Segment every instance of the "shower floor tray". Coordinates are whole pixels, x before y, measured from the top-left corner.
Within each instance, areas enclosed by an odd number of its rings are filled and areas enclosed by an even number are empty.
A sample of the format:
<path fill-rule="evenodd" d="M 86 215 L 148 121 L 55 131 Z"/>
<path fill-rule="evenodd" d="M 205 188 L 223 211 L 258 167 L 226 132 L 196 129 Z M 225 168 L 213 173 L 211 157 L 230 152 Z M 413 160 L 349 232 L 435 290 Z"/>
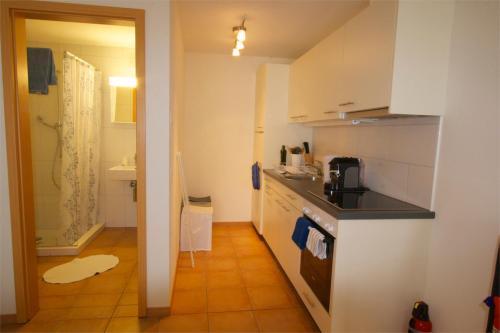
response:
<path fill-rule="evenodd" d="M 79 255 L 88 244 L 102 231 L 104 227 L 104 223 L 100 223 L 95 225 L 77 240 L 73 245 L 53 246 L 43 246 L 43 236 L 41 241 L 37 243 L 37 256 L 74 256 Z"/>

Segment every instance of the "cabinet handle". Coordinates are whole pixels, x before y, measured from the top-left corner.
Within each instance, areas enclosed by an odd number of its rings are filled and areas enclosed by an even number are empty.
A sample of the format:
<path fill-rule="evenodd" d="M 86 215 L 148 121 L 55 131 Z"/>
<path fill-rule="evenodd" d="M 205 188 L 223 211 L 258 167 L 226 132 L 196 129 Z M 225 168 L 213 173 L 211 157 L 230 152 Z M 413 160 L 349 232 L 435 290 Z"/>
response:
<path fill-rule="evenodd" d="M 265 132 L 262 130 L 257 130 L 259 131 L 255 131 L 255 133 L 259 133 L 260 134 Z"/>
<path fill-rule="evenodd" d="M 294 200 L 294 201 L 298 199 L 292 195 L 288 194 L 285 195 L 292 200 Z"/>
<path fill-rule="evenodd" d="M 327 114 L 339 113 L 337 112 L 339 111 L 325 111 L 322 113 Z"/>
<path fill-rule="evenodd" d="M 346 103 L 341 103 L 337 105 L 339 106 L 346 106 L 356 104 L 353 102 L 344 102 Z"/>
<path fill-rule="evenodd" d="M 294 119 L 306 117 L 306 115 L 299 115 L 295 116 L 290 116 L 290 118 Z"/>
<path fill-rule="evenodd" d="M 314 302 L 311 300 L 306 292 L 302 292 L 303 295 L 305 299 L 309 304 L 313 309 L 315 306 Z"/>

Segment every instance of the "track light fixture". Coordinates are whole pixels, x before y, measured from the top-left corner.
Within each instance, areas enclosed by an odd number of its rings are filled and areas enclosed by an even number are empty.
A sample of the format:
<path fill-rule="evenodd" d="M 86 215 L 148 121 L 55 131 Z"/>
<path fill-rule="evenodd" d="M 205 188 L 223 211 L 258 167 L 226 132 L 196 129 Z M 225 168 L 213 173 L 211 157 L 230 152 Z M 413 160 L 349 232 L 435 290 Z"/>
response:
<path fill-rule="evenodd" d="M 241 25 L 233 27 L 233 32 L 235 35 L 235 42 L 234 47 L 232 53 L 233 56 L 240 56 L 240 50 L 244 49 L 245 47 L 243 42 L 246 40 L 246 27 L 244 26 L 246 19 L 246 17 L 244 17 L 242 22 Z"/>

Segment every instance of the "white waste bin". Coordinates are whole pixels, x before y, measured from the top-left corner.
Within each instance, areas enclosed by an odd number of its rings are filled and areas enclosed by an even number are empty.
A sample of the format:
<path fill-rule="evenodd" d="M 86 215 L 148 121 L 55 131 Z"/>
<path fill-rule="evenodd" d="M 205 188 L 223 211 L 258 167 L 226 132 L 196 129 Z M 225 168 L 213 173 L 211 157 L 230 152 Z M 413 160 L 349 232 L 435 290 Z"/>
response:
<path fill-rule="evenodd" d="M 180 251 L 191 251 L 189 250 L 197 251 L 201 250 L 206 251 L 210 251 L 212 248 L 212 228 L 213 208 L 210 206 L 201 206 L 189 205 L 188 207 L 184 207 L 181 214 L 181 232 Z M 191 226 L 191 236 L 192 248 L 190 248 L 189 239 L 189 222 Z"/>

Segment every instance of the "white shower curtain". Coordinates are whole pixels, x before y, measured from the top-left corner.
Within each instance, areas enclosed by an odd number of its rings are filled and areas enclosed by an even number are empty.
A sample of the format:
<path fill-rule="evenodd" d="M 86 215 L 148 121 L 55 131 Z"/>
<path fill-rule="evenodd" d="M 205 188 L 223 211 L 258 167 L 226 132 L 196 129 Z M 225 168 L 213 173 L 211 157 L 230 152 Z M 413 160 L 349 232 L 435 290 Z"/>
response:
<path fill-rule="evenodd" d="M 61 192 L 60 207 L 62 226 L 62 236 L 69 244 L 73 244 L 77 240 L 96 223 L 99 180 L 99 166 L 100 162 L 99 149 L 101 109 L 101 73 L 92 66 L 69 54 L 65 54 L 63 61 L 63 98 Z"/>

